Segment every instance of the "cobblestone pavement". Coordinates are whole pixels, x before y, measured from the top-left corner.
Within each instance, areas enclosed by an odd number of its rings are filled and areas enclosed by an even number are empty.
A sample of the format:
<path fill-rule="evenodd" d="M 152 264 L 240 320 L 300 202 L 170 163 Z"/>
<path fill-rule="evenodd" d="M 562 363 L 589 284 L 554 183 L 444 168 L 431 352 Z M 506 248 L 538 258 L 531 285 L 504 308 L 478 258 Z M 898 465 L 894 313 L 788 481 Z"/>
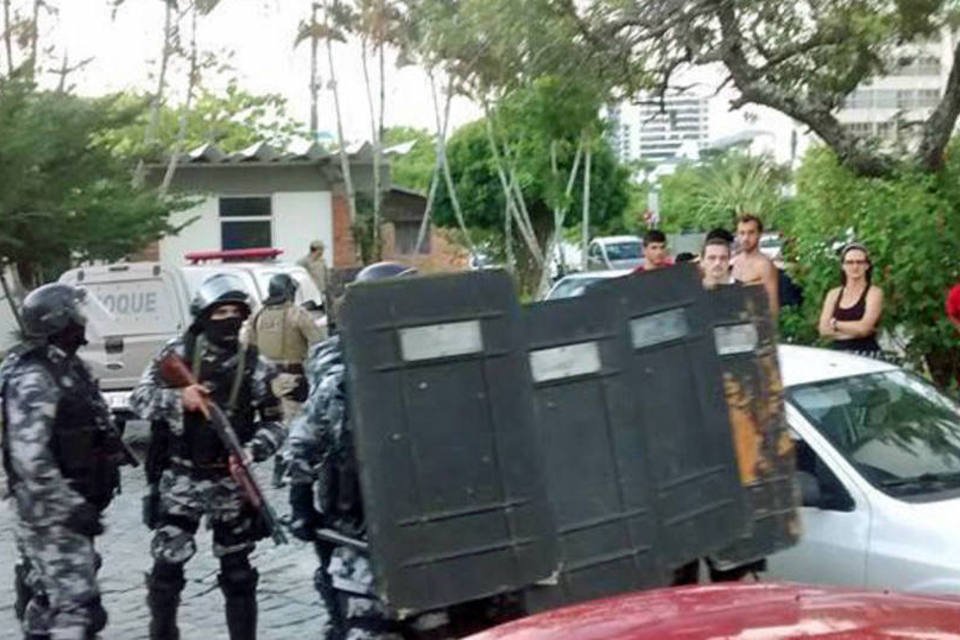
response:
<path fill-rule="evenodd" d="M 148 546 L 152 535 L 141 523 L 141 498 L 145 489 L 144 470 L 125 467 L 123 471 L 123 493 L 117 497 L 104 516 L 108 531 L 98 539 L 98 549 L 104 560 L 100 581 L 105 606 L 110 616 L 109 625 L 99 637 L 110 640 L 134 640 L 147 638 L 148 614 L 145 603 L 144 576 L 152 564 Z M 312 585 L 316 561 L 312 548 L 292 538 L 290 544 L 278 548 L 268 539 L 260 542 L 251 560 L 259 572 L 259 639 L 264 640 L 312 640 L 319 637 L 325 616 Z M 197 537 L 199 551 L 187 566 L 187 582 L 179 616 L 182 640 L 227 640 L 222 597 L 216 581 L 218 565 L 211 552 L 211 532 L 201 529 Z M 10 501 L 0 502 L 0 638 L 19 638 L 13 610 L 14 516 Z M 286 492 L 269 488 L 271 461 L 259 465 L 258 476 L 274 507 L 282 517 L 288 512 Z"/>

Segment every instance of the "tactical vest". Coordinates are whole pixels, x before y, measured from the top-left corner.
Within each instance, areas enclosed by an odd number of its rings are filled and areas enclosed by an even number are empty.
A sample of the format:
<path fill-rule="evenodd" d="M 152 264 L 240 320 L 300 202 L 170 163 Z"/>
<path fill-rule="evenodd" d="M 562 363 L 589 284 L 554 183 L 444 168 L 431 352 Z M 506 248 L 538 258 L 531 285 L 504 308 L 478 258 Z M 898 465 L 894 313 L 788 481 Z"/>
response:
<path fill-rule="evenodd" d="M 23 354 L 17 368 L 33 363 L 40 364 L 47 371 L 57 387 L 59 394 L 49 446 L 52 455 L 69 486 L 92 504 L 102 509 L 108 505 L 119 483 L 119 444 L 108 428 L 109 417 L 105 406 L 100 401 L 100 391 L 94 379 L 76 358 L 68 358 L 62 363 L 51 362 L 44 354 L 44 349 L 36 349 Z M 20 482 L 11 465 L 8 434 L 4 434 L 3 463 L 11 488 Z M 8 429 L 9 409 L 4 406 L 3 427 Z M 7 378 L 1 391 L 6 399 Z"/>
<path fill-rule="evenodd" d="M 307 341 L 297 324 L 295 316 L 301 310 L 289 304 L 265 306 L 259 311 L 254 319 L 257 337 L 257 345 L 262 355 L 272 361 L 289 364 L 294 363 L 301 363 L 305 359 L 309 345 Z"/>
<path fill-rule="evenodd" d="M 255 430 L 252 383 L 257 360 L 257 350 L 252 347 L 233 353 L 204 348 L 201 340 L 194 346 L 188 345 L 187 360 L 194 364 L 194 374 L 199 382 L 211 389 L 210 398 L 227 412 L 234 430 L 241 444 L 245 444 L 253 437 Z M 173 439 L 171 454 L 199 469 L 222 469 L 224 475 L 228 474 L 227 463 L 229 455 L 215 430 L 200 412 L 183 412 L 183 434 Z M 200 349 L 200 358 L 195 357 L 194 349 Z M 242 368 L 238 373 L 238 366 Z"/>

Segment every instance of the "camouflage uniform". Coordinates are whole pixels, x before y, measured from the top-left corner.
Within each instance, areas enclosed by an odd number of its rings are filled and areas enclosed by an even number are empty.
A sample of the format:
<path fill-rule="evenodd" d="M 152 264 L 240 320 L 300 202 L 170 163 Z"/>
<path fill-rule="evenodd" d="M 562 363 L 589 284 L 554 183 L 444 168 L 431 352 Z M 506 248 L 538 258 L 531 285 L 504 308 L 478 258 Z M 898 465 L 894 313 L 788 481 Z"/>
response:
<path fill-rule="evenodd" d="M 152 608 L 151 638 L 177 638 L 175 614 L 184 582 L 183 567 L 196 551 L 194 538 L 203 515 L 213 533 L 213 550 L 221 565 L 219 583 L 227 599 L 227 620 L 232 638 L 255 638 L 255 591 L 258 574 L 249 564 L 248 556 L 265 533 L 257 514 L 247 503 L 239 486 L 229 474 L 226 452 L 216 439 L 215 432 L 199 413 L 183 411 L 181 389 L 168 386 L 161 378 L 160 362 L 171 353 L 199 366 L 198 380 L 211 388 L 211 398 L 227 410 L 227 393 L 232 392 L 239 365 L 244 367 L 238 388 L 242 389 L 231 417 L 240 439 L 257 461 L 265 460 L 279 448 L 284 436 L 278 402 L 270 390 L 272 369 L 253 346 L 241 351 L 221 348 L 198 337 L 190 348 L 184 338 L 178 338 L 167 344 L 148 367 L 131 397 L 131 407 L 143 418 L 168 430 L 171 446 L 169 460 L 159 479 L 159 511 L 150 551 L 156 563 L 148 579 L 148 602 Z M 203 458 L 195 456 L 196 446 L 205 447 L 211 452 Z M 254 408 L 260 413 L 259 426 L 253 423 Z M 253 626 L 243 631 L 241 620 Z M 157 610 L 168 611 L 164 616 L 157 616 Z M 253 609 L 253 614 L 243 613 L 244 608 Z M 194 351 L 200 353 L 194 362 Z"/>
<path fill-rule="evenodd" d="M 94 548 L 94 532 L 76 524 L 76 515 L 85 509 L 97 521 L 93 526 L 99 529 L 99 512 L 109 504 L 117 485 L 120 448 L 105 403 L 89 371 L 79 358 L 51 345 L 29 347 L 25 345 L 11 353 L 0 368 L 0 421 L 3 425 L 3 461 L 15 500 L 18 518 L 17 547 L 22 562 L 16 567 L 18 594 L 23 601 L 17 607 L 26 637 L 62 640 L 84 640 L 106 626 L 106 614 L 101 605 L 96 576 L 99 560 Z"/>
<path fill-rule="evenodd" d="M 292 425 L 286 446 L 291 484 L 291 499 L 298 487 L 317 486 L 318 518 L 312 525 L 328 527 L 351 538 L 364 539 L 366 535 L 352 440 L 345 402 L 344 373 L 339 336 L 334 336 L 312 348 L 306 367 L 311 390 L 304 412 Z M 375 595 L 370 556 L 351 547 L 316 542 L 321 564 L 315 582 L 334 623 L 333 638 L 348 640 L 399 639 L 406 637 L 434 635 L 445 637 L 443 629 L 449 620 L 444 612 L 423 614 L 411 619 L 402 620 Z"/>

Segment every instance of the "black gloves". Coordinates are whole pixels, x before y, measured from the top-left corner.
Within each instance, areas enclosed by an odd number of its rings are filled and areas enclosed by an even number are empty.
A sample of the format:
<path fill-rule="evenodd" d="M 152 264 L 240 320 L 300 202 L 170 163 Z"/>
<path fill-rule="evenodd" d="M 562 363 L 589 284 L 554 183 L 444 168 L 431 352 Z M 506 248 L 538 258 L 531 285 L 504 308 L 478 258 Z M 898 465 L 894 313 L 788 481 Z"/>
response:
<path fill-rule="evenodd" d="M 93 537 L 104 533 L 104 526 L 100 519 L 100 511 L 94 506 L 88 502 L 85 502 L 75 507 L 68 517 L 65 526 L 73 532 L 89 537 Z"/>
<path fill-rule="evenodd" d="M 312 485 L 308 483 L 291 484 L 290 495 L 291 516 L 290 531 L 295 537 L 304 541 L 313 541 L 314 533 L 320 522 L 320 515 L 315 509 L 313 503 L 314 498 Z"/>

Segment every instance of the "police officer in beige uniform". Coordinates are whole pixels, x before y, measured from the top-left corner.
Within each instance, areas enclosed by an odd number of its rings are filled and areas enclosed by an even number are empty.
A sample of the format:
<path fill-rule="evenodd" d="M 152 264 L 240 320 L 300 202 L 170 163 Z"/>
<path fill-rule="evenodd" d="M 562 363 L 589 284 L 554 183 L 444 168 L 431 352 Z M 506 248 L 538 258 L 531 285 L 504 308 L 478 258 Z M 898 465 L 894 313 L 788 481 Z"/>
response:
<path fill-rule="evenodd" d="M 325 331 L 318 326 L 308 311 L 294 304 L 297 283 L 287 274 L 282 273 L 272 276 L 268 286 L 268 297 L 264 302 L 264 306 L 250 320 L 246 328 L 246 342 L 257 347 L 261 355 L 274 365 L 278 373 L 272 384 L 273 393 L 280 399 L 285 426 L 300 413 L 302 403 L 307 397 L 307 385 L 303 373 L 303 364 L 310 346 L 326 338 Z M 284 468 L 280 455 L 275 458 L 273 483 L 281 487 Z"/>

